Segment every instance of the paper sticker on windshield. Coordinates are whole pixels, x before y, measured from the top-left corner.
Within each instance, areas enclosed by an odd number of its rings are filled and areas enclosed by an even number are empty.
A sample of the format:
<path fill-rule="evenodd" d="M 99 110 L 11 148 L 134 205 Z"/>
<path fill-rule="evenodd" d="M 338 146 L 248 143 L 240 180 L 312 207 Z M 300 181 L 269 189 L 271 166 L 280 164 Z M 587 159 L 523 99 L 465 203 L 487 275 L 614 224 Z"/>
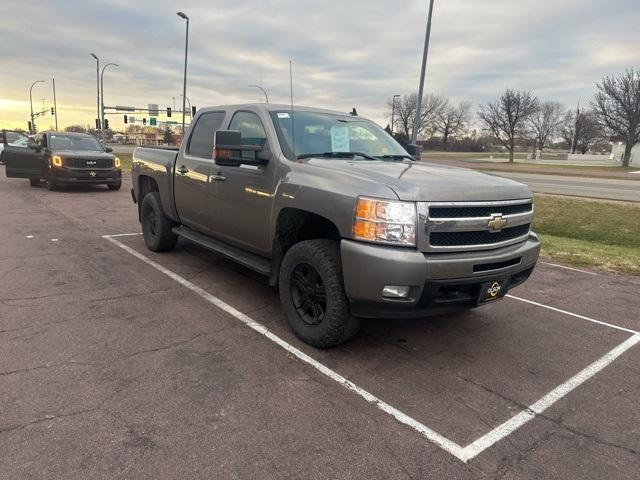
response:
<path fill-rule="evenodd" d="M 349 134 L 349 129 L 347 126 L 339 125 L 335 125 L 331 127 L 331 137 L 332 151 L 337 152 L 346 152 L 350 151 Z"/>
<path fill-rule="evenodd" d="M 285 112 L 278 112 L 277 114 L 278 118 L 290 118 L 290 117 L 289 113 Z"/>

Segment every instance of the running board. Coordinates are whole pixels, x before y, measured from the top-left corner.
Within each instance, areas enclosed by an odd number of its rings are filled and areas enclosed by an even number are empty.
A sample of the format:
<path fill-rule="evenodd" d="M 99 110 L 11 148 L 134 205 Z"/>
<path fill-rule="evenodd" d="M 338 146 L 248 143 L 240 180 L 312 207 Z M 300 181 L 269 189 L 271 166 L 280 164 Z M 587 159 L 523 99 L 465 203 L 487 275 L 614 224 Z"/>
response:
<path fill-rule="evenodd" d="M 265 258 L 243 250 L 195 231 L 183 226 L 179 226 L 172 229 L 173 233 L 197 245 L 226 257 L 252 270 L 264 275 L 271 275 L 271 261 Z"/>

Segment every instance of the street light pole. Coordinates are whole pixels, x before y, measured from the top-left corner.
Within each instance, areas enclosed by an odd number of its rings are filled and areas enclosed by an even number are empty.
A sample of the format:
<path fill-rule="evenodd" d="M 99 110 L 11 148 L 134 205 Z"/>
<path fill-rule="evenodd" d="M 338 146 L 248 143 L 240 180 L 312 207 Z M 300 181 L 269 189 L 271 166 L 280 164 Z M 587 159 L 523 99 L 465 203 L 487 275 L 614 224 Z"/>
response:
<path fill-rule="evenodd" d="M 185 98 L 189 108 L 188 110 L 190 118 L 191 116 L 192 118 L 192 112 L 191 103 L 188 97 L 181 95 L 179 96 L 183 96 Z"/>
<path fill-rule="evenodd" d="M 31 126 L 31 130 L 33 130 L 29 133 L 36 133 L 36 129 L 34 119 L 34 117 L 32 99 L 32 90 L 34 86 L 38 83 L 44 83 L 44 81 L 42 80 L 37 80 L 31 84 L 29 91 L 30 103 L 30 108 Z"/>
<path fill-rule="evenodd" d="M 392 96 L 392 111 L 391 124 L 390 131 L 391 129 L 391 133 L 393 136 L 394 120 L 395 108 L 396 102 L 396 98 L 400 97 L 401 96 L 397 94 Z"/>
<path fill-rule="evenodd" d="M 105 118 L 104 95 L 104 91 L 103 80 L 104 72 L 107 67 L 112 66 L 119 67 L 119 65 L 114 63 L 108 63 L 103 66 L 100 77 L 100 91 L 102 92 L 101 99 L 101 110 L 100 108 L 101 114 L 101 127 L 104 128 L 105 122 Z"/>
<path fill-rule="evenodd" d="M 58 118 L 57 114 L 58 114 L 56 99 L 55 79 L 56 78 L 52 78 L 53 91 L 54 109 L 55 122 L 55 126 L 56 132 L 58 129 Z"/>
<path fill-rule="evenodd" d="M 182 117 L 182 134 L 184 139 L 185 127 L 185 112 L 186 104 L 185 106 L 186 98 L 186 92 L 187 70 L 188 48 L 189 24 L 189 17 L 182 12 L 177 12 L 178 16 L 186 20 L 186 25 L 185 48 L 184 68 L 183 89 L 183 94 Z"/>
<path fill-rule="evenodd" d="M 420 119 L 422 107 L 422 101 L 427 60 L 429 45 L 432 14 L 433 10 L 434 0 L 430 0 L 425 38 L 421 71 L 421 75 L 418 94 L 416 112 L 412 134 L 412 138 L 411 143 L 415 145 L 417 141 L 417 136 L 420 123 Z"/>
<path fill-rule="evenodd" d="M 102 127 L 100 119 L 101 118 L 100 113 L 100 93 L 99 70 L 100 70 L 99 63 L 99 59 L 93 52 L 89 54 L 97 61 L 96 68 L 96 74 L 97 96 L 97 117 L 98 121 L 96 127 L 98 139 L 102 138 L 101 137 L 101 127 Z"/>
<path fill-rule="evenodd" d="M 266 103 L 269 103 L 269 101 L 267 93 L 265 89 L 259 85 L 251 84 L 252 85 L 248 85 L 248 87 L 252 87 L 261 90 L 265 97 Z"/>

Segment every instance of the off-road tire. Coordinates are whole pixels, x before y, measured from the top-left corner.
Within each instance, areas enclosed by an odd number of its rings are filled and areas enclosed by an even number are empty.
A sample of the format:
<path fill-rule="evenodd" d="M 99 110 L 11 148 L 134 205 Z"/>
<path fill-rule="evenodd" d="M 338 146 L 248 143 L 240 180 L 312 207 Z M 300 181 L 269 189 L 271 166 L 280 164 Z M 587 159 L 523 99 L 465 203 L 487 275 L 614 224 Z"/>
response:
<path fill-rule="evenodd" d="M 30 178 L 29 180 L 31 188 L 32 187 L 38 187 L 40 184 L 40 179 Z"/>
<path fill-rule="evenodd" d="M 108 189 L 111 191 L 117 191 L 121 189 L 122 183 L 120 182 L 116 184 L 107 184 Z"/>
<path fill-rule="evenodd" d="M 339 244 L 333 240 L 318 239 L 299 242 L 291 247 L 287 252 L 282 262 L 279 277 L 279 292 L 281 301 L 286 319 L 297 336 L 306 343 L 319 348 L 324 348 L 336 346 L 350 339 L 360 330 L 361 320 L 352 316 L 349 310 L 349 303 L 344 290 Z M 306 264 L 314 268 L 319 276 L 325 289 L 326 297 L 326 306 L 323 317 L 320 323 L 313 325 L 305 322 L 299 314 L 294 303 L 291 285 L 291 278 L 294 271 L 300 264 Z"/>
<path fill-rule="evenodd" d="M 168 251 L 174 248 L 179 237 L 173 233 L 172 229 L 176 224 L 163 213 L 160 197 L 158 192 L 151 192 L 145 195 L 141 207 L 141 221 L 144 241 L 149 249 L 156 252 Z"/>

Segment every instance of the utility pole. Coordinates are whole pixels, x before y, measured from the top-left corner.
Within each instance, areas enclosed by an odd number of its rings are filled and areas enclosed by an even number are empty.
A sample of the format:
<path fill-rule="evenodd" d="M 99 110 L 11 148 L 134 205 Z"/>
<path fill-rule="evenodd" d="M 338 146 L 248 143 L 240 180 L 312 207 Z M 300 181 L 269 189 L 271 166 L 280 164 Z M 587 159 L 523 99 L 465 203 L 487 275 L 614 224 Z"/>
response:
<path fill-rule="evenodd" d="M 102 92 L 101 99 L 101 128 L 104 129 L 105 121 L 105 117 L 104 96 L 104 91 L 103 80 L 104 72 L 107 67 L 112 66 L 119 67 L 119 65 L 114 63 L 108 63 L 103 66 L 100 77 L 100 91 Z"/>
<path fill-rule="evenodd" d="M 184 67 L 183 90 L 182 118 L 182 135 L 184 140 L 185 126 L 186 91 L 187 71 L 188 47 L 189 25 L 189 17 L 182 12 L 177 12 L 178 16 L 186 20 L 186 25 L 185 48 Z"/>
<path fill-rule="evenodd" d="M 424 82 L 426 70 L 426 66 L 428 54 L 430 35 L 432 14 L 433 10 L 434 0 L 430 0 L 424 47 L 420 81 L 417 102 L 416 114 L 414 124 L 411 143 L 415 145 L 417 142 L 417 137 L 420 121 L 422 106 L 422 100 L 424 88 Z"/>
<path fill-rule="evenodd" d="M 102 138 L 101 137 L 101 127 L 102 127 L 100 119 L 101 118 L 100 113 L 100 94 L 99 69 L 100 71 L 99 62 L 99 58 L 93 53 L 89 54 L 97 61 L 96 68 L 96 73 L 97 95 L 97 119 L 98 119 L 96 127 L 98 139 Z"/>
<path fill-rule="evenodd" d="M 58 114 L 56 99 L 55 79 L 56 78 L 52 78 L 53 92 L 54 107 L 55 125 L 55 129 L 57 132 L 58 128 L 58 118 L 57 114 Z"/>
<path fill-rule="evenodd" d="M 400 97 L 401 96 L 397 94 L 392 96 L 392 113 L 390 131 L 391 129 L 391 133 L 393 136 L 394 122 L 394 116 L 395 112 L 396 98 Z"/>
<path fill-rule="evenodd" d="M 44 81 L 42 80 L 37 80 L 31 84 L 29 91 L 30 103 L 30 110 L 31 126 L 31 130 L 33 130 L 29 133 L 37 133 L 36 128 L 34 120 L 33 106 L 32 101 L 32 90 L 34 86 L 38 83 L 44 83 Z"/>

